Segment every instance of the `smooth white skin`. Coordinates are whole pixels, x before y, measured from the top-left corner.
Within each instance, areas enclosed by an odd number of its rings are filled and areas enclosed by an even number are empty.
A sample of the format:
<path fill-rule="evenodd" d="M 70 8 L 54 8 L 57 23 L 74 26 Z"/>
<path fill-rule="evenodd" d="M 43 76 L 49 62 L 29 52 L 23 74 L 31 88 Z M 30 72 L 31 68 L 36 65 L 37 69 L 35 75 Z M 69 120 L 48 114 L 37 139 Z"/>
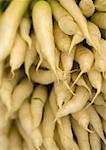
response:
<path fill-rule="evenodd" d="M 55 0 L 56 1 L 52 0 L 48 0 L 48 2 L 49 2 L 52 9 L 53 15 L 53 16 L 58 23 L 59 27 L 64 33 L 68 35 L 72 35 L 76 33 L 79 28 L 75 21 L 74 21 L 72 16 L 68 13 L 66 9 L 63 8 L 65 7 L 63 7 Z"/>
<path fill-rule="evenodd" d="M 9 137 L 5 134 L 0 134 L 0 149 L 4 150 L 8 150 L 9 146 Z"/>
<path fill-rule="evenodd" d="M 90 143 L 92 150 L 101 150 L 101 139 L 100 138 L 94 130 L 94 133 L 90 133 L 89 137 L 90 139 Z"/>
<path fill-rule="evenodd" d="M 74 113 L 81 110 L 85 105 L 87 102 L 89 98 L 89 94 L 86 88 L 79 86 L 78 86 L 75 93 L 75 97 L 74 95 L 70 100 L 71 101 L 69 101 L 63 105 L 61 109 L 58 110 L 56 117 L 59 118 L 67 115 L 71 113 Z"/>
<path fill-rule="evenodd" d="M 92 0 L 81 0 L 79 4 L 79 6 L 83 14 L 87 17 L 88 17 L 92 16 L 95 11 L 95 5 L 94 5 Z"/>
<path fill-rule="evenodd" d="M 13 105 L 12 109 L 13 107 L 12 111 L 13 113 L 17 111 L 20 107 L 26 98 L 27 98 L 31 95 L 33 88 L 33 84 L 30 82 L 29 82 L 27 78 L 24 78 L 14 89 L 12 96 L 12 105 Z"/>
<path fill-rule="evenodd" d="M 69 50 L 69 49 L 71 42 L 71 38 L 61 30 L 56 22 L 54 24 L 54 31 L 53 29 L 54 33 L 54 39 L 57 47 L 60 51 L 64 52 L 68 52 Z"/>
<path fill-rule="evenodd" d="M 71 14 L 74 19 L 78 24 L 85 37 L 91 44 L 95 49 L 97 49 L 95 44 L 93 42 L 88 30 L 87 21 L 85 17 L 83 15 L 80 9 L 74 0 L 70 0 L 72 1 L 68 0 L 67 1 L 65 0 L 59 0 L 60 4 Z"/>
<path fill-rule="evenodd" d="M 55 123 L 53 123 L 54 119 L 54 116 L 52 110 L 51 110 L 49 102 L 47 103 L 46 104 L 44 110 L 44 114 L 42 123 L 41 127 L 42 127 L 43 143 L 46 149 L 51 150 L 55 149 L 58 150 L 59 150 L 59 149 L 55 142 L 53 137 L 54 135 Z"/>
<path fill-rule="evenodd" d="M 56 63 L 55 54 L 55 47 L 53 33 L 52 15 L 52 12 L 50 7 L 48 3 L 44 1 L 40 1 L 36 3 L 34 4 L 36 5 L 34 5 L 32 13 L 33 23 L 34 30 L 36 34 L 38 42 L 40 46 L 40 51 L 42 58 L 45 58 L 43 59 L 47 60 L 51 67 L 51 71 L 52 69 L 54 73 L 55 72 L 56 75 L 57 73 L 56 74 L 57 70 L 56 72 L 56 66 L 55 61 Z M 39 18 L 43 17 L 42 18 L 42 19 Z"/>
<path fill-rule="evenodd" d="M 53 83 L 55 80 L 56 82 L 56 77 L 54 73 L 50 70 L 39 69 L 39 71 L 36 71 L 35 67 L 33 65 L 30 70 L 30 76 L 32 81 L 37 83 L 47 85 Z"/>
<path fill-rule="evenodd" d="M 2 80 L 2 84 L 0 88 L 1 95 L 1 99 L 4 104 L 7 108 L 7 116 L 8 118 L 10 111 L 11 113 L 12 105 L 12 93 L 18 81 L 20 80 L 22 73 L 20 70 L 18 70 L 15 75 L 15 76 L 12 80 L 8 80 L 10 79 L 4 76 L 6 75 L 4 75 Z"/>
<path fill-rule="evenodd" d="M 106 30 L 106 12 L 95 12 L 95 14 L 91 17 L 91 21 L 96 24 L 99 28 Z"/>
<path fill-rule="evenodd" d="M 14 127 L 12 127 L 11 131 L 10 129 L 9 140 L 9 149 L 14 150 L 14 149 L 18 150 L 22 150 L 22 138 L 19 134 L 16 128 Z"/>
<path fill-rule="evenodd" d="M 31 105 L 27 102 L 29 101 L 25 101 L 20 110 L 19 111 L 19 119 L 21 123 L 21 124 L 25 131 L 28 135 L 30 139 L 31 139 L 33 144 L 35 147 L 35 148 L 39 149 L 39 148 L 42 144 L 42 137 L 40 129 L 38 128 L 33 129 L 33 123 L 31 111 L 30 106 Z"/>
<path fill-rule="evenodd" d="M 31 110 L 33 122 L 33 128 L 39 127 L 40 124 L 42 119 L 43 112 L 43 108 L 46 102 L 48 94 L 47 88 L 46 87 L 42 85 L 38 85 L 34 90 L 31 98 L 31 103 L 30 107 L 31 105 Z"/>
<path fill-rule="evenodd" d="M 106 40 L 105 40 L 101 38 L 99 41 L 100 47 L 100 51 L 99 49 L 100 53 L 99 55 L 97 52 L 98 51 L 93 50 L 94 55 L 95 59 L 94 65 L 96 69 L 100 72 L 101 72 L 105 73 L 106 71 L 106 60 L 105 62 L 106 58 Z"/>
<path fill-rule="evenodd" d="M 102 139 L 105 144 L 106 142 L 106 140 L 104 136 L 102 124 L 101 120 L 99 116 L 93 106 L 91 106 L 87 109 L 90 119 L 90 123 L 93 127 L 96 132 L 100 137 Z"/>
<path fill-rule="evenodd" d="M 37 58 L 37 52 L 35 46 L 35 39 L 36 41 L 35 36 L 33 32 L 31 35 L 32 45 L 31 43 L 31 48 L 30 48 L 26 51 L 24 63 L 25 68 L 25 72 L 29 79 L 30 79 L 29 71 L 32 64 L 34 64 L 34 62 Z"/>
<path fill-rule="evenodd" d="M 20 5 L 20 1 L 15 0 L 13 1 L 12 1 L 3 14 L 0 19 L 0 62 L 6 58 L 10 53 L 15 40 L 16 35 L 18 27 L 20 23 L 21 19 L 27 8 L 31 0 L 24 1 L 23 0 L 21 4 Z M 10 19 L 11 17 L 11 21 Z"/>
<path fill-rule="evenodd" d="M 74 47 L 71 51 L 70 55 L 69 52 L 62 52 L 61 55 L 61 61 L 64 71 L 69 72 L 71 71 L 73 64 L 75 53 L 76 47 Z"/>
<path fill-rule="evenodd" d="M 98 114 L 105 120 L 106 120 L 106 106 L 96 105 L 94 105 L 95 108 Z"/>
<path fill-rule="evenodd" d="M 88 136 L 88 132 L 79 125 L 78 124 L 73 118 L 71 118 L 72 126 L 73 129 L 78 141 L 79 147 L 80 150 L 86 150 L 84 149 L 89 150 L 90 150 L 90 145 Z"/>
<path fill-rule="evenodd" d="M 22 38 L 19 33 L 17 33 L 14 45 L 13 45 L 10 56 L 10 61 L 11 71 L 13 74 L 14 76 L 14 71 L 20 68 L 24 61 L 27 48 L 27 44 L 26 43 Z"/>
<path fill-rule="evenodd" d="M 77 46 L 75 53 L 75 61 L 79 64 L 80 68 L 80 70 L 81 70 L 76 79 L 73 83 L 72 86 L 72 88 L 75 83 L 76 85 L 76 83 L 79 79 L 83 73 L 85 73 L 89 72 L 93 64 L 94 58 L 93 54 L 90 50 L 90 49 L 87 48 L 82 45 L 78 45 L 80 46 Z"/>
<path fill-rule="evenodd" d="M 82 109 L 82 110 L 75 113 L 70 114 L 72 115 L 72 116 L 77 122 L 80 126 L 86 130 L 88 129 L 89 121 L 90 123 L 88 112 L 87 114 L 87 110 Z"/>
<path fill-rule="evenodd" d="M 106 11 L 106 1 L 104 0 L 95 0 L 94 2 L 96 10 L 99 11 Z"/>
<path fill-rule="evenodd" d="M 79 150 L 79 148 L 76 142 L 74 141 L 73 136 L 72 129 L 71 128 L 71 124 L 69 116 L 64 116 L 66 117 L 61 118 L 62 125 L 62 129 L 58 124 L 58 131 L 62 145 L 63 145 L 64 149 L 68 150 L 71 149 Z"/>
<path fill-rule="evenodd" d="M 23 17 L 20 24 L 20 31 L 21 37 L 25 40 L 29 47 L 29 50 L 31 48 L 32 40 L 29 34 L 30 32 L 31 27 L 31 23 L 30 19 L 27 15 Z"/>

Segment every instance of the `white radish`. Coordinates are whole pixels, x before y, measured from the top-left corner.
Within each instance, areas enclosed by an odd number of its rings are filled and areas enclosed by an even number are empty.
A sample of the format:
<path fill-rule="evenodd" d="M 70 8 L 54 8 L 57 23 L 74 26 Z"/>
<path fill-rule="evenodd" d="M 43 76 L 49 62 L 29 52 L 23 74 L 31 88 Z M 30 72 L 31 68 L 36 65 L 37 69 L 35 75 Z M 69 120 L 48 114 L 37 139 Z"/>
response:
<path fill-rule="evenodd" d="M 21 4 L 19 0 L 14 0 L 12 1 L 11 1 L 9 5 L 3 13 L 1 17 L 0 18 L 0 62 L 6 58 L 10 53 L 13 46 L 13 42 L 14 43 L 18 28 L 21 21 L 22 17 L 24 14 L 31 0 L 23 1 L 22 0 Z"/>
<path fill-rule="evenodd" d="M 105 120 L 106 120 L 106 106 L 96 105 L 94 105 L 95 108 L 98 114 Z"/>
<path fill-rule="evenodd" d="M 11 80 L 10 80 L 4 76 L 2 80 L 2 84 L 0 89 L 1 95 L 1 99 L 3 103 L 4 103 L 7 108 L 7 115 L 8 117 L 8 113 L 11 111 L 12 107 L 12 93 L 14 89 L 14 88 L 19 80 L 20 80 L 22 72 L 19 70 L 18 70 L 15 75 L 15 77 Z"/>
<path fill-rule="evenodd" d="M 16 120 L 16 124 L 20 134 L 21 134 L 22 138 L 24 139 L 28 146 L 28 150 L 35 150 L 35 146 L 34 148 L 32 141 L 28 135 L 25 131 L 25 130 L 22 125 L 20 121 L 18 120 Z"/>
<path fill-rule="evenodd" d="M 0 149 L 3 150 L 8 150 L 9 148 L 9 139 L 8 135 L 4 134 L 0 134 Z"/>
<path fill-rule="evenodd" d="M 89 138 L 88 137 L 88 132 L 79 125 L 78 124 L 73 118 L 71 118 L 72 126 L 72 127 L 77 138 L 78 143 L 79 147 L 79 149 L 83 150 L 87 149 L 85 150 L 90 150 Z"/>
<path fill-rule="evenodd" d="M 65 101 L 67 101 L 67 99 L 70 99 L 71 94 L 69 90 L 68 91 L 66 85 L 65 87 L 62 81 L 58 81 L 60 82 L 54 82 L 54 89 L 56 96 L 58 108 L 59 106 L 60 110 L 62 106 Z M 69 86 L 70 80 L 70 74 L 67 76 L 69 76 L 66 81 L 66 82 Z M 73 95 L 73 92 L 72 93 Z"/>
<path fill-rule="evenodd" d="M 55 51 L 55 47 L 53 33 L 52 15 L 52 12 L 49 4 L 45 1 L 40 1 L 36 2 L 33 8 L 32 14 L 33 22 L 34 31 L 35 31 L 39 45 L 40 45 L 40 52 L 43 59 L 47 60 L 51 67 L 51 69 L 55 74 L 58 80 L 59 78 L 59 76 L 57 74 L 57 70 L 58 66 L 56 66 Z M 42 15 L 42 19 L 40 19 L 41 17 Z"/>
<path fill-rule="evenodd" d="M 97 55 L 101 55 L 100 48 L 100 47 L 101 33 L 99 27 L 92 22 L 90 21 L 86 22 L 88 23 L 88 29 L 91 36 L 92 40 L 95 44 L 97 47 L 98 51 L 97 51 L 94 49 L 95 52 L 99 54 Z M 88 42 L 90 41 L 86 40 L 87 44 L 91 46 L 93 46 Z"/>
<path fill-rule="evenodd" d="M 4 61 L 3 61 L 1 62 L 0 63 L 0 85 L 1 87 L 3 77 L 4 69 Z"/>
<path fill-rule="evenodd" d="M 93 127 L 97 134 L 98 134 L 105 144 L 106 144 L 106 141 L 103 131 L 102 123 L 100 118 L 93 106 L 91 106 L 87 109 L 90 119 L 90 123 Z"/>
<path fill-rule="evenodd" d="M 103 120 L 102 118 L 102 124 L 105 135 L 106 135 L 106 120 Z"/>
<path fill-rule="evenodd" d="M 72 85 L 72 86 L 76 83 L 83 73 L 86 73 L 90 71 L 88 70 L 90 70 L 94 60 L 94 57 L 92 51 L 91 51 L 87 48 L 81 45 L 77 46 L 75 54 L 75 61 L 79 64 L 81 71 Z"/>
<path fill-rule="evenodd" d="M 19 110 L 20 107 L 26 98 L 27 98 L 31 95 L 33 88 L 33 84 L 30 82 L 29 82 L 27 78 L 24 78 L 15 88 L 12 95 L 12 107 L 13 105 L 12 109 L 12 113 L 17 112 L 15 111 Z"/>
<path fill-rule="evenodd" d="M 60 51 L 64 52 L 68 52 L 70 47 L 71 42 L 71 38 L 67 35 L 61 30 L 56 22 L 54 24 L 54 39 L 57 47 Z"/>
<path fill-rule="evenodd" d="M 101 38 L 100 41 L 100 54 L 98 54 L 94 49 L 93 51 L 95 60 L 94 65 L 96 69 L 104 74 L 106 71 L 106 60 L 105 62 L 106 58 L 106 40 L 105 40 Z"/>
<path fill-rule="evenodd" d="M 54 138 L 54 135 L 55 123 L 53 123 L 54 117 L 52 110 L 51 111 L 49 103 L 50 102 L 46 103 L 44 110 L 44 114 L 42 123 L 41 127 L 42 127 L 43 143 L 46 149 L 49 150 L 55 150 L 53 149 L 58 150 L 59 150 L 59 149 L 56 144 L 56 141 L 55 143 L 53 136 Z"/>
<path fill-rule="evenodd" d="M 75 21 L 74 21 L 72 16 L 68 13 L 66 9 L 63 8 L 65 7 L 63 7 L 55 0 L 48 0 L 49 4 L 50 2 L 51 9 L 52 7 L 53 16 L 57 22 L 60 28 L 65 34 L 72 35 L 76 33 L 79 28 Z"/>
<path fill-rule="evenodd" d="M 104 0 L 95 0 L 94 2 L 96 10 L 99 11 L 106 11 L 106 1 Z"/>
<path fill-rule="evenodd" d="M 101 106 L 106 106 L 106 102 L 105 101 L 102 93 L 100 93 L 95 99 L 94 104 L 99 105 L 97 106 L 103 105 Z"/>
<path fill-rule="evenodd" d="M 25 101 L 20 110 L 19 111 L 19 119 L 21 123 L 21 124 L 25 131 L 28 135 L 32 141 L 32 142 L 35 147 L 35 148 L 39 149 L 39 148 L 42 144 L 42 136 L 39 128 L 37 128 L 33 130 L 33 123 L 31 111 L 30 106 L 31 105 L 27 102 L 29 101 Z M 26 115 L 27 117 L 28 118 L 25 117 Z"/>
<path fill-rule="evenodd" d="M 71 51 L 70 55 L 68 52 L 61 52 L 61 61 L 64 71 L 68 73 L 70 72 L 73 66 L 74 57 L 75 55 L 75 51 L 76 47 L 74 47 Z"/>
<path fill-rule="evenodd" d="M 100 72 L 98 71 L 97 71 L 93 66 L 87 74 L 88 74 L 89 81 L 90 81 L 92 86 L 96 89 L 97 89 L 97 91 L 92 100 L 90 104 L 89 103 L 87 107 L 89 107 L 95 100 L 95 99 L 101 91 L 102 85 L 102 77 Z"/>
<path fill-rule="evenodd" d="M 62 118 L 61 119 L 63 129 L 62 130 L 58 124 L 58 131 L 60 138 L 62 144 L 65 150 L 71 150 L 69 149 L 79 150 L 79 148 L 76 142 L 74 141 L 73 136 L 72 129 L 71 128 L 71 124 L 69 116 L 66 116 Z"/>
<path fill-rule="evenodd" d="M 25 54 L 27 49 L 27 46 L 25 42 L 22 38 L 19 33 L 17 33 L 14 45 L 12 48 L 10 56 L 10 63 L 12 75 L 14 76 L 14 74 L 15 70 L 19 69 L 23 63 L 25 58 Z"/>
<path fill-rule="evenodd" d="M 20 33 L 21 37 L 25 40 L 28 45 L 29 49 L 31 48 L 32 41 L 30 36 L 29 33 L 30 35 L 31 22 L 29 16 L 26 14 L 22 19 L 20 24 L 20 28 L 18 29 L 20 29 Z"/>
<path fill-rule="evenodd" d="M 37 52 L 35 46 L 35 39 L 36 41 L 35 36 L 33 32 L 31 35 L 32 45 L 31 43 L 31 48 L 27 49 L 24 62 L 25 70 L 25 72 L 29 79 L 30 79 L 29 71 L 32 64 L 34 63 L 35 59 L 37 59 Z"/>
<path fill-rule="evenodd" d="M 28 98 L 23 104 L 19 110 L 19 120 L 21 124 L 21 125 L 24 129 L 27 134 L 30 135 L 32 131 L 33 122 L 32 119 L 30 105 L 28 102 Z"/>
<path fill-rule="evenodd" d="M 106 30 L 106 12 L 95 12 L 95 14 L 91 17 L 91 21 L 96 24 L 99 28 Z"/>
<path fill-rule="evenodd" d="M 29 150 L 28 145 L 24 140 L 23 143 L 23 147 L 22 145 L 23 150 Z"/>
<path fill-rule="evenodd" d="M 92 95 L 91 90 L 87 84 L 86 83 L 83 77 L 81 76 L 77 82 L 75 83 L 79 86 L 84 86 L 88 91 L 91 97 Z M 78 72 L 74 72 L 73 74 L 72 72 L 72 81 L 74 82 L 76 79 L 78 75 Z"/>
<path fill-rule="evenodd" d="M 61 142 L 58 131 L 57 126 L 55 128 L 54 134 L 54 138 L 59 148 L 59 149 L 64 150 L 64 148 Z"/>
<path fill-rule="evenodd" d="M 103 94 L 105 101 L 106 99 L 106 89 L 105 91 L 106 87 L 106 79 L 104 78 L 102 78 L 102 87 L 101 91 Z"/>
<path fill-rule="evenodd" d="M 79 4 L 79 6 L 83 14 L 87 17 L 88 17 L 92 16 L 95 11 L 95 6 L 92 0 L 81 0 Z"/>
<path fill-rule="evenodd" d="M 74 119 L 75 119 L 80 126 L 89 132 L 91 132 L 91 131 L 88 127 L 90 121 L 88 113 L 86 110 L 82 109 L 82 110 L 75 113 L 73 113 L 71 114 Z"/>
<path fill-rule="evenodd" d="M 5 118 L 6 114 L 6 108 L 4 104 L 2 102 L 0 98 L 0 133 L 4 132 L 3 133 L 3 135 L 6 130 L 7 130 L 8 133 L 8 129 L 11 121 L 10 120 Z"/>
<path fill-rule="evenodd" d="M 94 133 L 90 133 L 89 137 L 90 141 L 90 143 L 92 150 L 101 150 L 101 140 L 99 136 L 98 136 L 96 132 L 92 132 Z"/>
<path fill-rule="evenodd" d="M 30 76 L 32 81 L 37 83 L 47 85 L 53 83 L 55 80 L 56 82 L 56 78 L 54 73 L 50 70 L 39 69 L 39 71 L 36 71 L 35 67 L 33 66 L 32 65 L 30 72 Z"/>
<path fill-rule="evenodd" d="M 89 32 L 86 18 L 84 17 L 80 9 L 76 3 L 76 1 L 74 0 L 66 0 L 68 1 L 64 0 L 59 0 L 60 4 L 70 13 L 79 26 L 85 37 L 97 51 L 97 48 L 95 44 L 96 43 L 93 43 L 92 39 Z"/>
<path fill-rule="evenodd" d="M 81 110 L 85 105 L 87 102 L 89 98 L 89 93 L 86 88 L 82 87 L 83 86 L 78 86 L 76 89 L 75 94 L 68 102 L 63 105 L 61 109 L 59 109 L 56 115 L 56 119 L 60 118 L 61 117 L 65 116 L 71 113 L 74 113 Z"/>
<path fill-rule="evenodd" d="M 34 89 L 31 99 L 31 110 L 33 122 L 33 127 L 34 129 L 40 125 L 43 114 L 43 108 L 46 102 L 48 94 L 47 92 L 48 92 L 46 87 L 42 86 L 43 85 L 39 85 Z"/>
<path fill-rule="evenodd" d="M 17 150 L 22 150 L 22 139 L 20 135 L 15 127 L 12 127 L 11 131 L 10 129 L 9 140 L 9 149 L 12 150 L 16 149 Z"/>

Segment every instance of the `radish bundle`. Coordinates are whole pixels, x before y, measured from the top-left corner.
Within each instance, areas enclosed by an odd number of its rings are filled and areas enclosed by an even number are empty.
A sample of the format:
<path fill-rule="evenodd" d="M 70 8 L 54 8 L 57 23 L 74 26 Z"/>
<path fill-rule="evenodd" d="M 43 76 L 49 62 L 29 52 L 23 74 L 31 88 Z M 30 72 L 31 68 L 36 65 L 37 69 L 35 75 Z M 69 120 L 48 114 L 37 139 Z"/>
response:
<path fill-rule="evenodd" d="M 0 150 L 106 150 L 106 29 L 106 0 L 7 0 L 9 1 L 0 0 Z"/>

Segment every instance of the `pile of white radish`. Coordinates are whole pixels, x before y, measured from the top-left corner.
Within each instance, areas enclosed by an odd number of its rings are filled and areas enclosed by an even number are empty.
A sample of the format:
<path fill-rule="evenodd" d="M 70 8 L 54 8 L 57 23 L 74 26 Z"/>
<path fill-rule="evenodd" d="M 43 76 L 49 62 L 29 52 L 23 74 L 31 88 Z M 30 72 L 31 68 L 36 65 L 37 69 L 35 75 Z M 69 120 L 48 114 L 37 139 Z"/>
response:
<path fill-rule="evenodd" d="M 9 1 L 0 0 L 0 150 L 106 150 L 106 0 L 7 0 Z"/>

